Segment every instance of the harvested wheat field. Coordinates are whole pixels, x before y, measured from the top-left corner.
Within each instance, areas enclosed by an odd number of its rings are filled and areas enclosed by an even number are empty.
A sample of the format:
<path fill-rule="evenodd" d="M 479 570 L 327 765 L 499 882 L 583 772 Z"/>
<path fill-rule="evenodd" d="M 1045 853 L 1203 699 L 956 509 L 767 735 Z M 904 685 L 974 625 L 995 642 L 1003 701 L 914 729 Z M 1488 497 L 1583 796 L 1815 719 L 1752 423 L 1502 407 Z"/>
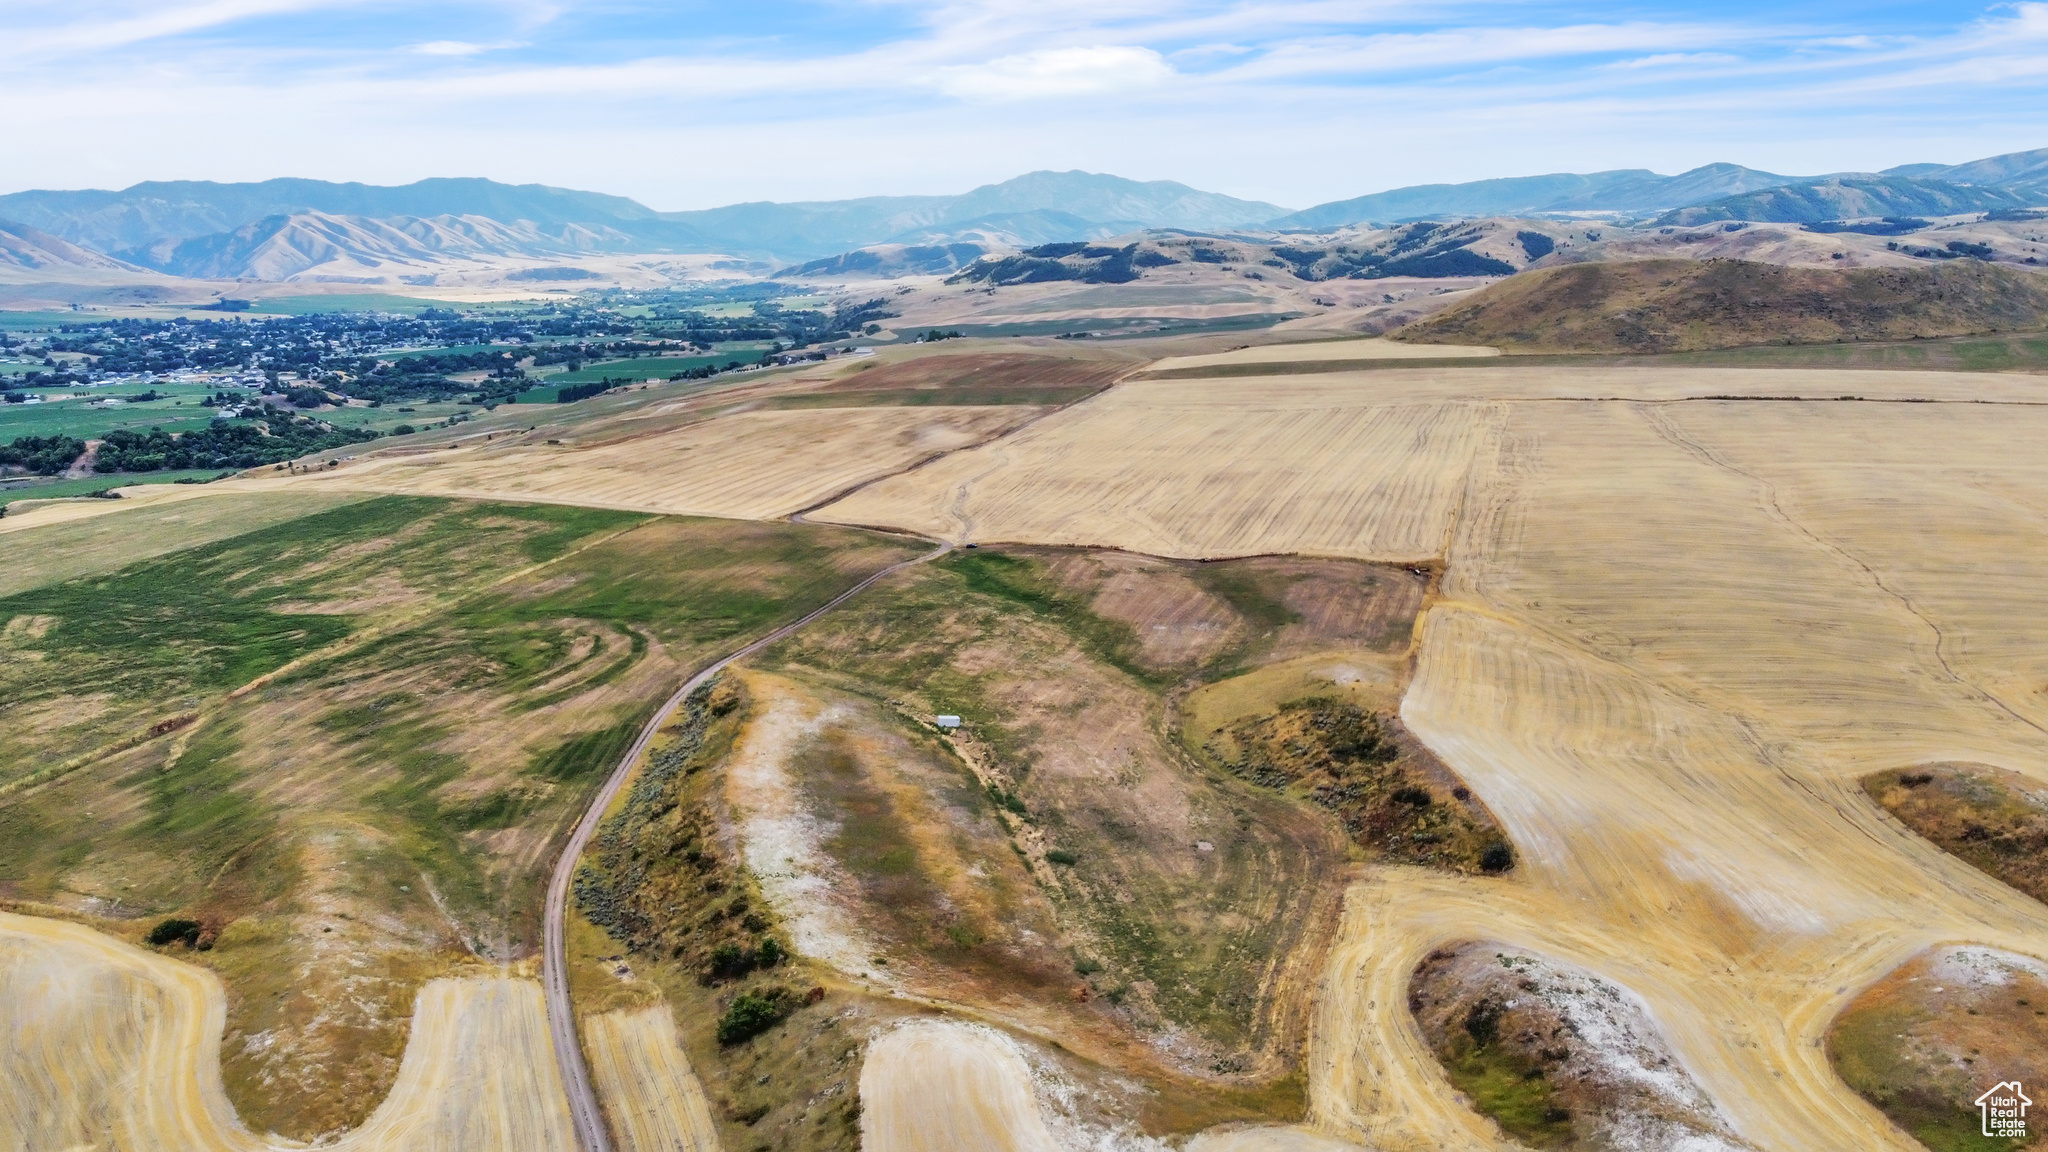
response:
<path fill-rule="evenodd" d="M 0 1052 L 0 1127 L 14 1148 L 27 1150 L 85 1148 L 142 1152 L 241 1152 L 301 1145 L 265 1141 L 242 1128 L 221 1087 L 218 1059 L 224 1004 L 219 981 L 203 970 L 146 953 L 77 925 L 0 913 L 0 1017 L 10 1041 Z M 575 1147 L 537 982 L 501 976 L 435 980 L 421 990 L 413 1011 L 412 1034 L 396 1085 L 365 1126 L 329 1147 L 397 1152 L 470 1152 L 495 1149 L 567 1152 Z"/>
<path fill-rule="evenodd" d="M 584 1019 L 584 1047 L 622 1152 L 718 1152 L 720 1145 L 704 1089 L 683 1052 L 670 1007 L 664 1004 L 637 1010 L 604 1013 Z"/>
<path fill-rule="evenodd" d="M 1512 872 L 1462 875 L 1354 855 L 1343 913 L 1310 1001 L 1305 1124 L 1210 1132 L 1200 1149 L 1496 1150 L 1517 1146 L 1459 1087 L 1458 1013 L 1417 994 L 1417 970 L 1481 948 L 1462 988 L 1555 992 L 1549 1021 L 1603 997 L 1638 1082 L 1664 1081 L 1699 1139 L 1636 1123 L 1622 1104 L 1579 1105 L 1591 1132 L 1667 1132 L 1642 1147 L 1914 1150 L 1918 1144 L 1838 1073 L 1828 1042 L 1844 1012 L 1933 948 L 1992 949 L 2021 967 L 2048 959 L 2048 908 L 1912 831 L 1864 782 L 1967 765 L 2023 789 L 2048 786 L 2048 459 L 2048 381 L 2038 377 L 1892 372 L 1417 367 L 1316 375 L 1129 383 L 1025 425 L 1032 407 L 749 412 L 643 438 L 577 447 L 480 448 L 364 462 L 290 484 L 302 491 L 390 486 L 773 517 L 879 475 L 816 518 L 906 528 L 961 541 L 1106 547 L 1180 558 L 1299 553 L 1414 563 L 1415 584 L 1386 587 L 1387 604 L 1421 605 L 1410 646 L 1381 625 L 1407 612 L 1354 604 L 1338 650 L 1296 653 L 1287 635 L 1329 599 L 1272 600 L 1264 680 L 1186 697 L 1188 714 L 1233 724 L 1232 699 L 1287 708 L 1289 686 L 1319 676 L 1360 700 L 1400 697 L 1400 725 L 1463 783 L 1513 844 Z M 887 685 L 858 703 L 817 686 L 762 696 L 730 778 L 766 903 L 833 885 L 825 855 L 890 846 L 831 843 L 831 829 L 773 822 L 800 788 L 872 802 L 859 788 L 916 784 L 909 735 L 853 747 L 799 749 L 839 720 L 926 689 L 924 668 L 957 665 L 914 712 L 996 710 L 972 679 L 1052 626 L 979 644 L 963 612 L 1053 612 L 1135 669 L 1205 667 L 1255 633 L 1220 565 L 990 549 L 956 553 L 856 600 L 762 658 Z M 32 1086 L 1 1118 L 32 1147 L 250 1148 L 219 1088 L 220 989 L 211 977 L 64 924 L 0 920 L 11 1079 Z M 348 1142 L 380 1147 L 566 1147 L 568 1129 L 533 987 L 512 979 L 428 983 L 392 1096 Z M 1051 1148 L 1074 1144 L 1028 1041 L 967 1023 L 925 1021 L 839 1041 L 864 1050 L 857 1128 L 870 1149 Z M 1032 770 L 991 790 L 959 772 L 963 800 L 1043 815 L 1069 848 L 1080 822 L 1049 822 L 1111 768 L 1045 751 L 1077 730 L 1076 748 L 1151 747 L 1155 714 L 1063 640 L 1032 668 L 1065 683 L 1027 715 L 1047 718 L 1009 746 Z M 591 1060 L 630 1147 L 685 1145 L 734 1114 L 696 1103 L 662 1016 L 594 1016 Z M 798 954 L 889 992 L 920 978 L 908 963 L 884 979 L 871 925 L 791 917 Z M 1515 1058 L 1582 1070 L 1602 1064 L 1596 1044 Z M 1520 959 L 1512 985 L 1478 978 L 1494 950 Z M 1064 860 L 1104 874 L 1114 840 Z M 1930 1000 L 1921 1035 L 1959 1035 Z M 1883 1063 L 1886 1032 L 1869 1028 L 1861 1056 Z M 1191 824 L 1174 849 L 1200 860 L 1204 844 Z M 427 1075 L 430 1052 L 446 1052 L 446 1078 Z"/>
<path fill-rule="evenodd" d="M 628 510 L 755 519 L 784 517 L 855 485 L 996 435 L 1034 416 L 1038 409 L 1014 404 L 1001 407 L 885 407 L 797 411 L 744 411 L 652 434 L 583 445 L 483 444 L 436 453 L 371 457 L 295 482 L 316 489 L 497 498 Z"/>
<path fill-rule="evenodd" d="M 1990 762 L 2041 778 L 2042 697 L 2013 686 L 2039 683 L 2045 593 L 2020 575 L 2045 561 L 2037 520 L 2048 477 L 2027 445 L 2048 427 L 2048 411 L 2006 405 L 1687 403 L 1516 406 L 1495 452 L 1476 466 L 1440 598 L 1427 611 L 1418 672 L 1402 716 L 1500 815 L 1525 859 L 1519 882 L 1453 881 L 1396 871 L 1361 886 L 1319 1012 L 1313 1109 L 1326 1127 L 1391 1148 L 1493 1147 L 1491 1126 L 1453 1101 L 1402 1000 L 1410 969 L 1432 948 L 1480 935 L 1582 965 L 1643 999 L 1678 1059 L 1746 1141 L 1762 1148 L 1915 1147 L 1834 1075 L 1821 1044 L 1830 1021 L 1859 989 L 1933 942 L 1960 939 L 2038 956 L 2048 945 L 2048 911 L 1937 850 L 1883 815 L 1856 783 L 1869 770 L 1930 760 Z"/>
<path fill-rule="evenodd" d="M 914 1021 L 883 1035 L 869 1046 L 860 1086 L 862 1147 L 869 1152 L 957 1152 L 968 1148 L 991 1152 L 1060 1152 L 1063 1146 L 1052 1138 L 1033 1092 L 1029 1067 L 1014 1042 L 989 1028 L 947 1021 Z"/>
<path fill-rule="evenodd" d="M 1920 373 L 1539 368 L 1533 369 L 1414 368 L 1391 371 L 1235 379 L 1130 382 L 983 446 L 869 485 L 816 513 L 817 520 L 904 528 L 957 541 L 1049 543 L 1109 546 L 1172 557 L 1214 557 L 1286 552 L 1385 560 L 1441 556 L 1471 462 L 1500 451 L 1509 404 L 1517 401 L 1632 400 L 1698 403 L 1717 396 L 1753 397 L 1760 402 L 1810 398 L 1826 402 L 1958 400 L 2048 404 L 2048 382 L 2036 377 Z"/>
<path fill-rule="evenodd" d="M 961 541 L 1006 541 L 1109 546 L 1169 557 L 1203 557 L 1293 551 L 1368 559 L 1416 559 L 1440 554 L 1468 461 L 1490 435 L 1496 416 L 1482 403 L 1382 403 L 1369 389 L 1281 384 L 1259 389 L 1175 382 L 1126 384 L 993 444 L 872 485 L 820 511 L 816 518 L 830 522 L 885 524 Z"/>
<path fill-rule="evenodd" d="M 1431 951 L 1482 938 L 1588 972 L 1631 1000 L 1737 1146 L 1778 1149 L 1918 1147 L 1836 1075 L 1823 1042 L 1832 1021 L 1859 992 L 1926 947 L 1957 940 L 2038 958 L 2048 953 L 2048 910 L 1905 830 L 1862 791 L 1868 773 L 1940 761 L 1986 764 L 2047 784 L 2048 684 L 2047 469 L 2035 448 L 2048 429 L 2035 378 L 1894 373 L 1416 370 L 1354 378 L 1127 385 L 1000 442 L 865 490 L 827 510 L 830 517 L 907 524 L 965 539 L 1096 540 L 1182 556 L 1266 549 L 1443 556 L 1447 572 L 1421 623 L 1416 675 L 1401 717 L 1499 815 L 1521 858 L 1513 878 L 1456 877 L 1381 866 L 1356 885 L 1317 1003 L 1310 1062 L 1311 1127 L 1323 1135 L 1382 1150 L 1509 1148 L 1501 1129 L 1462 1101 L 1407 1005 L 1411 975 Z M 1407 437 L 1361 432 L 1399 421 Z"/>
<path fill-rule="evenodd" d="M 1200 367 L 1385 360 L 1414 360 L 1498 356 L 1499 349 L 1482 345 L 1424 344 L 1404 344 L 1378 338 L 1249 346 L 1224 352 L 1164 358 L 1148 366 L 1148 371 L 1161 372 Z"/>

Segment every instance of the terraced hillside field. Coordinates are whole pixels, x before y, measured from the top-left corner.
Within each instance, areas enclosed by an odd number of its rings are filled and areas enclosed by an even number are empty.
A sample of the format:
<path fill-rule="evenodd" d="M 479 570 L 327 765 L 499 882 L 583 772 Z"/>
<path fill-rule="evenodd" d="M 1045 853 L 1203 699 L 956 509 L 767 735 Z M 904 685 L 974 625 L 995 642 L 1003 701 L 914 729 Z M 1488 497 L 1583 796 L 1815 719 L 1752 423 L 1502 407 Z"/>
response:
<path fill-rule="evenodd" d="M 0 896 L 18 906 L 90 917 L 133 938 L 169 920 L 158 943 L 217 972 L 225 983 L 224 1091 L 250 1126 L 306 1139 L 362 1124 L 399 1076 L 417 990 L 436 977 L 530 957 L 540 940 L 540 886 L 572 817 L 647 716 L 696 662 L 825 599 L 911 550 L 895 539 L 812 527 L 684 520 L 587 509 L 391 497 L 345 502 L 314 495 L 295 518 L 116 569 L 63 574 L 0 599 Z M 69 557 L 81 524 L 176 536 L 189 526 L 168 516 L 197 500 L 9 534 L 25 555 L 50 531 Z"/>

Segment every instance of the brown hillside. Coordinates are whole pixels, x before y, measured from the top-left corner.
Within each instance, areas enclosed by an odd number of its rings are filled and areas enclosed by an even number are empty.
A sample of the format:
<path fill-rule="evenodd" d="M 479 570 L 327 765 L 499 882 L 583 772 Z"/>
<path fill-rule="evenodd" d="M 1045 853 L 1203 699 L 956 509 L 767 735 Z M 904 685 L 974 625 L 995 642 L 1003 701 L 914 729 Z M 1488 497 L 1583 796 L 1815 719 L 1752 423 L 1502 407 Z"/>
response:
<path fill-rule="evenodd" d="M 1392 338 L 1423 343 L 1489 344 L 1510 352 L 1673 352 L 1767 344 L 1808 344 L 1934 337 L 2048 328 L 2048 279 L 1970 259 L 1926 267 L 1850 269 L 1791 267 L 1741 260 L 1661 260 L 1576 264 L 1518 275 L 1489 287 L 1466 302 L 1397 330 Z"/>

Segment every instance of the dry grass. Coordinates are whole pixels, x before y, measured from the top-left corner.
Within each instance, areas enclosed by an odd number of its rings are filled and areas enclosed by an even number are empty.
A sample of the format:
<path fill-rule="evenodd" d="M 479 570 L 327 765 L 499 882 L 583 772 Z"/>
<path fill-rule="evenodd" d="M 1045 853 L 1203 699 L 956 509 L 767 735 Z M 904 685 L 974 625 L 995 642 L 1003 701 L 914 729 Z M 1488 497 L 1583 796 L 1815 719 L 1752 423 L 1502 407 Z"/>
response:
<path fill-rule="evenodd" d="M 8 562 L 0 571 L 0 595 L 114 570 L 148 558 L 208 543 L 324 510 L 362 497 L 348 494 L 323 495 L 252 492 L 245 488 L 216 498 L 130 506 L 127 501 L 92 502 L 106 510 L 104 515 L 48 523 L 41 519 L 21 518 L 22 527 L 4 536 Z M 1 523 L 15 524 L 15 517 Z"/>
<path fill-rule="evenodd" d="M 866 489 L 830 512 L 976 538 L 1103 542 L 1190 556 L 1285 548 L 1373 554 L 1390 535 L 1448 562 L 1440 596 L 1427 609 L 1403 717 L 1504 822 L 1522 858 L 1515 880 L 1455 879 L 1389 869 L 1357 887 L 1319 1006 L 1309 1091 L 1319 1129 L 1386 1149 L 1497 1148 L 1499 1138 L 1455 1097 L 1404 1009 L 1409 972 L 1434 947 L 1479 933 L 1560 958 L 1641 994 L 1680 1058 L 1744 1139 L 1768 1149 L 1912 1146 L 1836 1077 L 1817 1043 L 1851 994 L 1916 950 L 1945 939 L 2039 954 L 2048 912 L 1891 822 L 1858 786 L 1868 772 L 1942 761 L 1986 763 L 2043 782 L 2037 748 L 2048 723 L 2048 596 L 2036 576 L 2048 563 L 2037 520 L 2048 503 L 2048 471 L 2033 448 L 2048 430 L 2042 385 L 2028 377 L 1897 372 L 1414 369 L 1312 379 L 1127 385 L 994 444 Z M 1463 423 L 1379 452 L 1329 451 L 1311 482 L 1300 454 L 1261 437 L 1264 423 L 1306 412 L 1319 431 L 1421 410 Z M 1436 501 L 1414 501 L 1380 482 L 1386 468 L 1429 478 Z M 1312 517 L 1325 509 L 1354 536 L 1339 544 Z M 1423 530 L 1386 531 L 1397 516 L 1441 530 L 1441 551 Z"/>
<path fill-rule="evenodd" d="M 140 571 L 31 593 L 9 640 L 53 655 L 32 682 L 11 662 L 16 702 L 0 713 L 0 751 L 40 757 L 58 736 L 91 747 L 110 725 L 138 726 L 174 707 L 193 709 L 194 723 L 0 797 L 0 845 L 8 894 L 146 923 L 174 914 L 203 922 L 209 949 L 185 954 L 216 971 L 228 987 L 220 1077 L 247 1122 L 305 1140 L 362 1124 L 396 1081 L 414 993 L 465 957 L 519 960 L 539 942 L 540 882 L 572 814 L 646 711 L 697 663 L 852 583 L 831 541 L 880 564 L 894 558 L 879 538 L 794 525 L 649 518 L 558 508 L 395 499 L 369 502 L 154 562 Z M 193 685 L 179 678 L 205 652 L 197 640 L 303 627 L 321 621 L 331 643 Z M 193 655 L 154 676 L 136 673 L 166 647 Z M 62 617 L 46 630 L 31 618 Z"/>
<path fill-rule="evenodd" d="M 1048 1129 L 1032 1090 L 1030 1069 L 1014 1042 L 990 1029 L 952 1022 L 918 1020 L 885 1033 L 869 1046 L 862 1074 L 861 1146 L 871 1152 L 953 1152 L 968 1148 L 993 1152 L 1057 1152 L 1062 1146 Z"/>
<path fill-rule="evenodd" d="M 1860 994 L 1828 1031 L 1828 1049 L 1844 1080 L 1900 1126 L 1936 1152 L 1989 1152 L 2042 1145 L 2039 1104 L 2026 1116 L 2029 1142 L 1984 1138 L 1975 1098 L 1996 1084 L 2017 1079 L 2030 1092 L 2048 1080 L 2048 963 L 1983 948 L 1941 947 L 1909 961 Z"/>
<path fill-rule="evenodd" d="M 1490 1147 L 1491 1140 L 1442 1100 L 1442 1083 L 1407 1023 L 1382 1017 L 1407 977 L 1385 966 L 1475 930 L 1568 959 L 1643 994 L 1683 1060 L 1746 1138 L 1766 1148 L 1911 1146 L 1833 1076 L 1816 1044 L 1850 992 L 1916 949 L 1945 938 L 2038 952 L 2048 913 L 1896 826 L 1862 795 L 1859 777 L 1882 767 L 1965 758 L 2035 775 L 2044 714 L 2040 586 L 2020 575 L 2046 560 L 2033 522 L 2048 480 L 2028 446 L 2048 418 L 2032 407 L 1582 403 L 1513 407 L 1497 452 L 1482 462 L 1449 555 L 1442 597 L 1427 610 L 1418 674 L 1402 715 L 1501 817 L 1522 853 L 1521 881 L 1452 883 L 1393 873 L 1358 890 L 1323 1012 L 1311 1089 L 1318 1118 L 1391 1147 Z"/>
<path fill-rule="evenodd" d="M 511 499 L 641 511 L 762 519 L 784 516 L 869 479 L 901 470 L 926 458 L 980 441 L 1034 415 L 1029 406 L 955 408 L 934 406 L 822 411 L 745 411 L 646 435 L 625 431 L 598 443 L 558 446 L 509 441 L 422 455 L 369 457 L 339 469 L 303 478 L 299 484 L 317 491 L 369 491 Z"/>
<path fill-rule="evenodd" d="M 76 925 L 0 913 L 0 1016 L 13 1040 L 0 1063 L 8 1091 L 0 1094 L 0 1128 L 23 1149 L 93 1147 L 130 1152 L 245 1152 L 299 1146 L 256 1138 L 240 1124 L 223 1091 L 216 1062 L 225 1002 L 219 982 L 204 970 L 163 959 Z M 422 989 L 412 1009 L 406 1057 L 391 1093 L 362 1128 L 330 1146 L 338 1149 L 389 1152 L 569 1152 L 575 1144 L 546 1026 L 539 985 L 526 979 L 477 977 L 434 981 Z"/>
<path fill-rule="evenodd" d="M 1054 405 L 1070 403 L 1104 389 L 1134 366 L 1129 360 L 1096 357 L 1083 359 L 1043 354 L 972 352 L 862 361 L 816 390 L 774 398 L 769 406 L 810 408 L 873 405 Z"/>
<path fill-rule="evenodd" d="M 670 1008 L 664 1004 L 633 1011 L 616 1011 L 588 1017 L 582 1021 L 584 1046 L 620 1152 L 720 1152 L 718 1135 L 702 1085 L 683 1052 Z"/>
<path fill-rule="evenodd" d="M 1973 260 L 1910 268 L 1816 268 L 1744 261 L 1658 259 L 1573 264 L 1534 272 L 1497 283 L 1460 304 L 1398 330 L 1394 338 L 1424 343 L 1491 344 L 1509 351 L 1672 352 L 1766 344 L 1805 344 L 1956 336 L 1992 332 L 2034 332 L 2048 325 L 2048 281 L 2032 273 Z"/>
<path fill-rule="evenodd" d="M 1980 765 L 1940 764 L 1873 774 L 1862 782 L 1867 793 L 1909 828 L 1986 873 L 2038 900 L 2048 903 L 2048 789 L 2020 774 Z"/>
<path fill-rule="evenodd" d="M 1126 384 L 992 444 L 872 485 L 816 514 L 819 520 L 893 525 L 951 539 L 1113 546 L 1161 556 L 1204 557 L 1295 551 L 1373 559 L 1410 559 L 1440 555 L 1467 461 L 1490 436 L 1489 414 L 1462 403 L 1387 404 L 1369 388 L 1276 382 L 1266 387 L 1176 382 Z"/>
<path fill-rule="evenodd" d="M 1423 344 L 1404 344 L 1377 338 L 1351 340 L 1332 340 L 1284 344 L 1261 344 L 1219 353 L 1166 357 L 1147 367 L 1147 373 L 1163 373 L 1196 368 L 1251 366 L 1273 364 L 1313 363 L 1339 364 L 1348 361 L 1409 360 L 1498 356 L 1498 349 L 1481 345 Z"/>

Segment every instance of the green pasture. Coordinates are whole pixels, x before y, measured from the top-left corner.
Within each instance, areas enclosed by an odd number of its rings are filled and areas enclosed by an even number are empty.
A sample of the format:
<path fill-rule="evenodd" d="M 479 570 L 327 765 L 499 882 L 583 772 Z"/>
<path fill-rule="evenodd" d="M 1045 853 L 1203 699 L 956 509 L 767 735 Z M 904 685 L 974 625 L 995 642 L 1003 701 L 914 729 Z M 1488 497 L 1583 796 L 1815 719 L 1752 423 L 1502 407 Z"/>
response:
<path fill-rule="evenodd" d="M 200 406 L 197 401 L 220 389 L 214 386 L 191 384 L 133 384 L 83 390 L 26 388 L 49 398 L 42 404 L 0 404 L 0 444 L 25 436 L 69 435 L 82 439 L 95 438 L 114 430 L 146 431 L 153 426 L 172 432 L 205 427 L 214 417 L 215 409 Z M 89 406 L 90 401 L 141 394 L 154 390 L 165 398 L 107 408 Z M 229 392 L 242 396 L 244 390 L 231 388 Z"/>
<path fill-rule="evenodd" d="M 166 470 L 161 472 L 96 474 L 77 480 L 67 480 L 41 477 L 0 481 L 0 509 L 14 501 L 86 496 L 111 488 L 135 485 L 188 482 L 207 482 L 225 475 L 221 470 Z"/>
<path fill-rule="evenodd" d="M 260 299 L 253 302 L 250 311 L 261 314 L 295 316 L 348 312 L 382 312 L 416 315 L 429 309 L 450 309 L 464 307 L 460 303 L 439 301 L 384 294 L 339 294 L 335 295 L 293 296 Z"/>

